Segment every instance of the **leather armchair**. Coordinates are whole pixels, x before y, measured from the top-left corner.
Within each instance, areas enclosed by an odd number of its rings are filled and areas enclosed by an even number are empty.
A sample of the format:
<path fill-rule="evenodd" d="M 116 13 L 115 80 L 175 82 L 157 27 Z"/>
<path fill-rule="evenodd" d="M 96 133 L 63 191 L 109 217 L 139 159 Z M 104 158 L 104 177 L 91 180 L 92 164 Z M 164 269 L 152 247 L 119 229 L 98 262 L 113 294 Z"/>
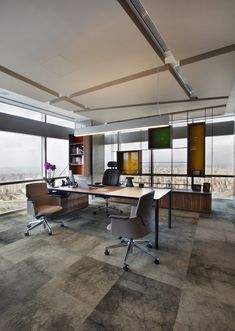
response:
<path fill-rule="evenodd" d="M 46 183 L 32 183 L 26 185 L 27 206 L 27 210 L 28 214 L 34 216 L 36 220 L 28 223 L 25 235 L 28 236 L 30 231 L 35 228 L 42 224 L 47 229 L 50 236 L 52 231 L 50 226 L 48 222 L 48 218 L 53 214 L 61 210 L 62 210 L 60 197 L 58 196 L 49 195 Z M 63 227 L 63 222 L 62 225 Z"/>
<path fill-rule="evenodd" d="M 153 257 L 156 264 L 159 264 L 159 257 L 157 256 L 148 249 L 152 247 L 151 241 L 147 240 L 134 240 L 145 236 L 154 230 L 154 220 L 153 205 L 154 191 L 152 191 L 140 197 L 140 198 L 136 207 L 132 207 L 131 212 L 129 216 L 119 215 L 110 215 L 111 223 L 106 227 L 112 234 L 116 236 L 121 237 L 121 241 L 117 244 L 106 247 L 104 254 L 109 256 L 109 250 L 115 248 L 127 246 L 126 254 L 124 258 L 123 269 L 128 272 L 129 268 L 127 263 L 127 259 L 130 252 L 132 252 L 133 248 L 136 247 Z"/>

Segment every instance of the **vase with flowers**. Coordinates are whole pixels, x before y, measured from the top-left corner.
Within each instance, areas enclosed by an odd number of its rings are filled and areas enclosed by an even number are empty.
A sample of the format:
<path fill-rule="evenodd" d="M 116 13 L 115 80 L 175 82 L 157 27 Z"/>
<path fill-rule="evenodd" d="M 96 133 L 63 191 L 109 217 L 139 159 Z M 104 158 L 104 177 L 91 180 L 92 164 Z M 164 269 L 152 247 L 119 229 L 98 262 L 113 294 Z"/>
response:
<path fill-rule="evenodd" d="M 45 175 L 44 179 L 49 186 L 54 187 L 55 185 L 55 181 L 54 174 L 56 169 L 56 165 L 52 164 L 48 162 L 47 161 L 44 165 L 45 171 L 46 173 L 46 177 Z"/>

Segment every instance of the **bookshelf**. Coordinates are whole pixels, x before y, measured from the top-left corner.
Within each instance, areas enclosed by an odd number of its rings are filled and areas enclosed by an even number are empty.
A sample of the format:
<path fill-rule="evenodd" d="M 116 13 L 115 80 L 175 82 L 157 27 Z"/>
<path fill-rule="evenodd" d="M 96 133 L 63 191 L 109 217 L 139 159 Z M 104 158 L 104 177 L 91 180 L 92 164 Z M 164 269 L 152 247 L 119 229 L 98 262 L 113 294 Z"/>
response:
<path fill-rule="evenodd" d="M 88 136 L 75 137 L 74 135 L 69 135 L 69 170 L 71 170 L 74 175 L 89 176 L 90 176 L 91 173 L 90 168 L 91 150 L 91 146 L 90 137 Z"/>

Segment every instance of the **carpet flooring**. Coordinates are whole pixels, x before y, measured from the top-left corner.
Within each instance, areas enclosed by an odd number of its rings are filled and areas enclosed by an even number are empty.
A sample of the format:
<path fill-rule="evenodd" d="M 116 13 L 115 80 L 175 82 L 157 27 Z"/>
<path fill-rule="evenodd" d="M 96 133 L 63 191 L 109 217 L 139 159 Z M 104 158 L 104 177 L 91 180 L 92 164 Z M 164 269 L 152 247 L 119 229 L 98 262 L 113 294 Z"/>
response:
<path fill-rule="evenodd" d="M 113 331 L 156 331 L 160 330 L 189 331 L 224 331 L 235 330 L 235 210 L 230 201 L 213 201 L 213 211 L 211 215 L 204 215 L 180 211 L 173 211 L 172 220 L 172 229 L 167 228 L 167 211 L 163 209 L 160 212 L 159 250 L 153 250 L 160 258 L 160 265 L 154 264 L 152 257 L 134 249 L 129 259 L 130 272 L 122 271 L 122 263 L 126 248 L 119 248 L 111 251 L 109 256 L 104 256 L 104 247 L 118 242 L 106 229 L 108 221 L 104 213 L 92 214 L 97 205 L 91 205 L 87 208 L 60 218 L 66 223 L 64 228 L 52 221 L 53 236 L 49 236 L 42 227 L 33 230 L 28 238 L 24 236 L 25 227 L 30 218 L 25 211 L 0 216 L 0 330 L 9 331 L 94 331 L 98 330 Z M 128 212 L 129 207 L 123 205 L 124 211 Z M 152 234 L 147 237 L 153 241 Z"/>

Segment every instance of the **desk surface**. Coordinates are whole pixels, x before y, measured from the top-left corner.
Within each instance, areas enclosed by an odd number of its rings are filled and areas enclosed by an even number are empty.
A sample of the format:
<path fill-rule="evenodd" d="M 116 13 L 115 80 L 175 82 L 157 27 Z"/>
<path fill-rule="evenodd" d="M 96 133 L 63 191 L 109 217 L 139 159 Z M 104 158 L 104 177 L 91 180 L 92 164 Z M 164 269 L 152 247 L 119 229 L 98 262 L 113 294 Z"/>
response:
<path fill-rule="evenodd" d="M 154 243 L 155 248 L 158 248 L 159 226 L 159 211 L 158 204 L 160 199 L 165 196 L 169 194 L 169 206 L 168 227 L 171 228 L 171 198 L 170 189 L 155 189 L 149 188 L 129 187 L 106 186 L 102 187 L 88 189 L 82 189 L 78 187 L 77 188 L 69 187 L 63 187 L 55 188 L 55 190 L 60 191 L 74 193 L 87 194 L 92 195 L 124 198 L 139 199 L 141 196 L 154 190 L 155 194 L 154 195 L 154 200 L 156 201 L 155 216 L 155 245 Z"/>
<path fill-rule="evenodd" d="M 154 200 L 158 200 L 169 193 L 172 190 L 168 189 L 153 189 L 149 188 L 129 187 L 128 187 L 106 186 L 102 187 L 89 189 L 82 189 L 78 187 L 77 188 L 69 187 L 61 187 L 55 188 L 55 190 L 69 192 L 74 193 L 78 193 L 94 195 L 106 195 L 112 197 L 116 197 L 129 198 L 138 199 L 143 195 L 154 190 L 155 194 L 154 195 Z"/>

